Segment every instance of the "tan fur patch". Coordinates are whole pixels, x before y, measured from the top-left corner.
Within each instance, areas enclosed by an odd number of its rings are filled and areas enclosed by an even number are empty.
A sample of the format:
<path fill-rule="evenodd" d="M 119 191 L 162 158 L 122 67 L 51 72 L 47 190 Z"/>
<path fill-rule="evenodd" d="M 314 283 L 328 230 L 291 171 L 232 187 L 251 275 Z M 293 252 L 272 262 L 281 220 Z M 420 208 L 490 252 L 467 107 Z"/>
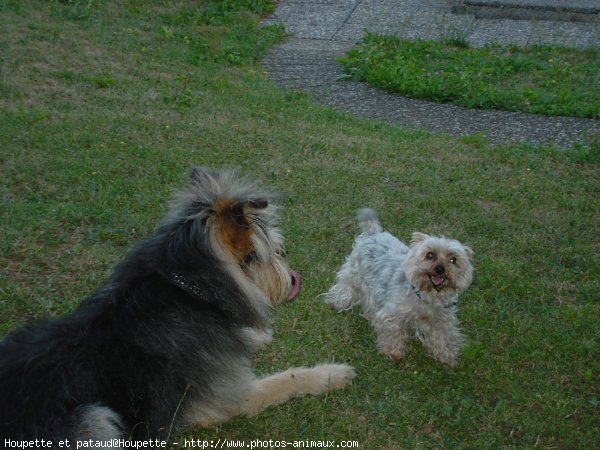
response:
<path fill-rule="evenodd" d="M 232 210 L 233 201 L 229 200 L 221 200 L 215 204 L 216 214 L 214 218 L 216 227 L 219 231 L 220 238 L 223 244 L 239 262 L 252 251 L 252 242 L 251 244 L 252 231 L 245 218 L 235 216 Z"/>

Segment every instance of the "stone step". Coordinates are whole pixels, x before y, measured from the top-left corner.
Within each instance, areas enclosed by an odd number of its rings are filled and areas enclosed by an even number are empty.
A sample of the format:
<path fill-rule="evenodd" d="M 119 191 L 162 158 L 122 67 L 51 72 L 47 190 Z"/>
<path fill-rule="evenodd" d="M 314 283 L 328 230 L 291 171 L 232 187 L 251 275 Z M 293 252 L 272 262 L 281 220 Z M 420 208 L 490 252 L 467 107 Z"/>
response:
<path fill-rule="evenodd" d="M 453 0 L 451 10 L 456 13 L 473 14 L 476 18 L 489 19 L 544 20 L 588 22 L 600 23 L 600 0 Z"/>

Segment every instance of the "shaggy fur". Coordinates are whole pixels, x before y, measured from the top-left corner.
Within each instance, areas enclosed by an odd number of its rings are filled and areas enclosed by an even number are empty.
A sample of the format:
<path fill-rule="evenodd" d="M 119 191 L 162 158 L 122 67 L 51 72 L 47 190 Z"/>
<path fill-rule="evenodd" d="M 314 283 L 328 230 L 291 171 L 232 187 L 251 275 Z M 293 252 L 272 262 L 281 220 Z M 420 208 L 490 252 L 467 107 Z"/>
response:
<path fill-rule="evenodd" d="M 0 342 L 0 437 L 15 440 L 47 439 L 55 442 L 69 438 L 73 447 L 78 440 L 105 441 L 111 439 L 166 439 L 176 428 L 184 426 L 211 426 L 239 414 L 254 415 L 264 408 L 303 394 L 319 394 L 348 385 L 355 374 L 350 366 L 326 364 L 310 368 L 295 368 L 264 378 L 257 378 L 252 371 L 254 351 L 271 341 L 270 326 L 271 308 L 286 301 L 291 289 L 289 269 L 282 257 L 283 241 L 276 227 L 277 215 L 270 195 L 234 172 L 219 173 L 197 167 L 191 174 L 191 182 L 187 189 L 178 195 L 169 213 L 154 235 L 137 246 L 116 269 L 107 284 L 80 304 L 77 309 L 65 317 L 46 320 L 14 331 Z"/>
<path fill-rule="evenodd" d="M 436 360 L 454 367 L 457 363 L 459 351 L 465 342 L 456 315 L 459 294 L 469 287 L 473 279 L 472 250 L 455 240 L 414 232 L 410 248 L 382 228 L 373 209 L 361 209 L 359 213 L 359 223 L 363 233 L 357 237 L 352 251 L 336 277 L 336 283 L 325 296 L 326 302 L 341 311 L 360 305 L 364 315 L 369 321 L 377 336 L 377 346 L 380 351 L 396 361 L 404 357 L 409 339 L 414 336 L 422 342 Z"/>

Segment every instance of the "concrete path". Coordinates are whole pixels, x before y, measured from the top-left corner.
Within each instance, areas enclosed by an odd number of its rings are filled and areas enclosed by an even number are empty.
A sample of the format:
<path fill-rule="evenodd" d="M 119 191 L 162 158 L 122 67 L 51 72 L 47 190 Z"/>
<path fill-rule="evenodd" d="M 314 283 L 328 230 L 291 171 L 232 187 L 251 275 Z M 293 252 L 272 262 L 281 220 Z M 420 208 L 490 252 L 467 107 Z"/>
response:
<path fill-rule="evenodd" d="M 474 14 L 478 18 L 502 18 L 536 20 L 550 20 L 598 22 L 600 11 L 600 0 L 595 0 L 451 0 L 453 10 Z"/>
<path fill-rule="evenodd" d="M 464 36 L 474 46 L 490 43 L 528 45 L 542 43 L 549 43 L 578 47 L 600 46 L 600 24 L 585 22 L 539 21 L 500 19 L 479 19 L 471 14 L 455 14 L 451 12 L 453 0 L 281 0 L 276 11 L 265 23 L 283 23 L 291 37 L 286 42 L 272 50 L 265 59 L 264 64 L 271 78 L 283 86 L 310 93 L 317 101 L 363 117 L 381 120 L 408 128 L 426 129 L 436 133 L 460 136 L 483 133 L 495 144 L 526 142 L 538 144 L 551 144 L 567 148 L 578 142 L 584 142 L 591 133 L 600 133 L 600 121 L 567 117 L 549 117 L 540 115 L 471 109 L 406 98 L 354 81 L 340 81 L 343 71 L 336 59 L 343 56 L 363 37 L 366 30 L 378 33 L 395 34 L 410 38 L 435 38 L 452 35 Z"/>

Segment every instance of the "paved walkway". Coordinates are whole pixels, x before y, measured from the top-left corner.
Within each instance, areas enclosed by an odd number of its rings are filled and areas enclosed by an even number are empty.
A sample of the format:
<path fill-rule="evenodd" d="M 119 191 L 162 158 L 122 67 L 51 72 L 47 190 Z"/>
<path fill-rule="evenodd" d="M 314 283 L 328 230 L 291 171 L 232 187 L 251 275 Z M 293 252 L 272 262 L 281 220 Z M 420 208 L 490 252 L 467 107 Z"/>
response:
<path fill-rule="evenodd" d="M 495 19 L 479 19 L 469 14 L 454 14 L 450 12 L 452 0 L 281 0 L 276 11 L 265 23 L 283 23 L 291 37 L 267 55 L 264 64 L 272 79 L 281 85 L 310 93 L 318 101 L 358 115 L 400 125 L 407 128 L 425 129 L 437 133 L 461 136 L 482 133 L 493 143 L 500 144 L 528 141 L 537 144 L 551 144 L 567 148 L 577 142 L 583 142 L 592 133 L 600 133 L 600 121 L 567 117 L 549 117 L 531 114 L 469 109 L 408 98 L 388 93 L 360 82 L 338 80 L 344 71 L 336 59 L 342 56 L 358 42 L 367 30 L 378 33 L 395 34 L 410 38 L 437 38 L 441 36 L 456 35 L 464 36 L 473 46 L 494 42 L 502 44 L 513 43 L 520 45 L 547 43 L 578 47 L 600 46 L 600 23 Z"/>
<path fill-rule="evenodd" d="M 503 18 L 537 20 L 564 20 L 593 22 L 598 23 L 600 11 L 600 0 L 595 0 L 449 0 L 452 4 L 451 8 L 473 14 L 478 18 Z"/>

